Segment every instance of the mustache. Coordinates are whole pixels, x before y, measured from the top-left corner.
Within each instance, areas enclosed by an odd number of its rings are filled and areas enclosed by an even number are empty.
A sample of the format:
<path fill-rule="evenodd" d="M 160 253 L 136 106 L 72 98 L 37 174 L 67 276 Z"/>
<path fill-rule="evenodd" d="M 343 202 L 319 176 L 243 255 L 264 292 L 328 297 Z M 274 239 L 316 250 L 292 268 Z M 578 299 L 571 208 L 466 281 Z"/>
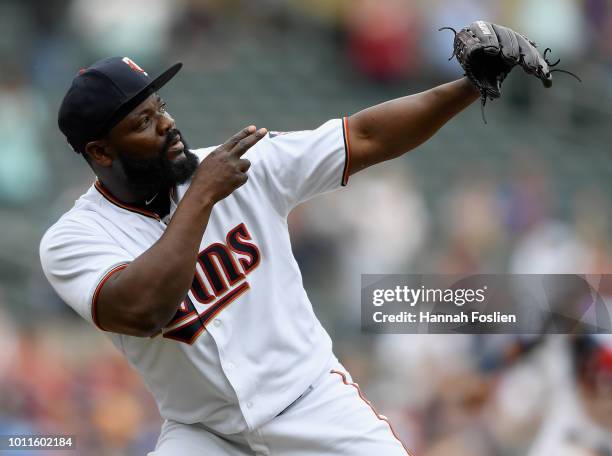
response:
<path fill-rule="evenodd" d="M 175 128 L 169 131 L 162 147 L 161 154 L 163 157 L 168 151 L 168 150 L 176 140 L 178 136 L 182 136 L 180 130 L 179 130 Z"/>

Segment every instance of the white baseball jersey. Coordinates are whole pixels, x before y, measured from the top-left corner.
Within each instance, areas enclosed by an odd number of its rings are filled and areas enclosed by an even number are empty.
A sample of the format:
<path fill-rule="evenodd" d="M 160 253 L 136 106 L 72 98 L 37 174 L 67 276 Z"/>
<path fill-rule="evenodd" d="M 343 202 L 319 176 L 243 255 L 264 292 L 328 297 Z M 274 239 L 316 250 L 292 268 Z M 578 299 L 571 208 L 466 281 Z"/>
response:
<path fill-rule="evenodd" d="M 300 272 L 292 253 L 287 226 L 287 215 L 297 203 L 347 184 L 349 152 L 345 118 L 328 121 L 316 130 L 278 134 L 270 133 L 244 155 L 252 162 L 248 182 L 214 206 L 201 246 L 192 286 L 173 319 L 160 335 L 148 339 L 107 332 L 117 347 L 140 373 L 156 400 L 162 417 L 182 423 L 202 423 L 217 432 L 231 434 L 255 429 L 275 417 L 298 397 L 335 362 L 330 339 L 315 316 L 303 286 Z M 119 202 L 97 181 L 44 235 L 40 248 L 41 263 L 46 276 L 61 298 L 87 320 L 96 324 L 95 311 L 97 296 L 105 281 L 151 247 L 163 234 L 167 224 L 155 214 Z M 170 217 L 188 188 L 188 183 L 175 188 Z M 215 148 L 195 150 L 201 160 Z"/>

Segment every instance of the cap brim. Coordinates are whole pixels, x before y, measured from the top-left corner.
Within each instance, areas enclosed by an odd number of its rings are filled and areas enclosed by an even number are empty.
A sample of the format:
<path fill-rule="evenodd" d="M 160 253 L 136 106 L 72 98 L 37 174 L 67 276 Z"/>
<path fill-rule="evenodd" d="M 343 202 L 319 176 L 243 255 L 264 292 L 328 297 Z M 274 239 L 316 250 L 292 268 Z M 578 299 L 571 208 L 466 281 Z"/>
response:
<path fill-rule="evenodd" d="M 147 88 L 154 90 L 152 91 L 158 90 L 162 87 L 168 82 L 179 72 L 183 65 L 180 61 L 172 66 L 151 82 Z"/>
<path fill-rule="evenodd" d="M 149 97 L 153 93 L 161 88 L 175 76 L 179 72 L 183 65 L 180 61 L 165 71 L 134 96 L 122 104 L 113 114 L 103 129 L 104 134 L 109 131 L 121 121 L 126 116 L 141 103 Z"/>

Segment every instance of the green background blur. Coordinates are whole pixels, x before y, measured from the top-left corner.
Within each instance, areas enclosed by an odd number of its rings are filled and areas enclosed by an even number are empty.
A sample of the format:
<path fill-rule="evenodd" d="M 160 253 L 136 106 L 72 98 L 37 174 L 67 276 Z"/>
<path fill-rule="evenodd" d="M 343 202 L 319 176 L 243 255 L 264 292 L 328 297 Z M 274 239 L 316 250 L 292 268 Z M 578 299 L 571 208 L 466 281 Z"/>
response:
<path fill-rule="evenodd" d="M 509 335 L 486 339 L 467 336 L 365 336 L 359 329 L 360 273 L 603 273 L 612 271 L 612 155 L 612 4 L 607 0 L 293 0 L 209 1 L 134 0 L 51 0 L 42 2 L 0 0 L 0 347 L 0 433 L 60 433 L 77 435 L 78 454 L 142 454 L 154 447 L 160 423 L 155 405 L 134 373 L 100 332 L 81 321 L 53 292 L 41 272 L 37 247 L 42 234 L 91 184 L 94 177 L 83 159 L 71 151 L 55 123 L 59 103 L 78 69 L 109 55 L 129 56 L 153 76 L 178 60 L 184 63 L 183 71 L 160 92 L 191 148 L 218 144 L 246 124 L 284 131 L 308 129 L 383 101 L 413 93 L 462 76 L 457 62 L 447 60 L 452 51 L 452 33 L 436 31 L 442 26 L 462 27 L 478 18 L 501 23 L 521 31 L 561 60 L 560 67 L 581 75 L 583 84 L 557 72 L 552 90 L 517 70 L 505 82 L 502 99 L 486 105 L 487 125 L 483 124 L 477 103 L 462 113 L 429 142 L 404 157 L 352 177 L 347 188 L 296 208 L 290 219 L 293 247 L 315 310 L 334 340 L 336 352 L 381 412 L 389 416 L 409 448 L 419 455 L 526 454 L 546 426 L 547 415 L 560 400 L 544 371 L 553 357 L 569 358 L 570 348 L 548 350 L 546 342 L 535 349 L 540 354 L 508 363 L 506 354 L 525 343 Z M 571 368 L 555 376 L 566 379 L 565 392 L 576 389 Z"/>

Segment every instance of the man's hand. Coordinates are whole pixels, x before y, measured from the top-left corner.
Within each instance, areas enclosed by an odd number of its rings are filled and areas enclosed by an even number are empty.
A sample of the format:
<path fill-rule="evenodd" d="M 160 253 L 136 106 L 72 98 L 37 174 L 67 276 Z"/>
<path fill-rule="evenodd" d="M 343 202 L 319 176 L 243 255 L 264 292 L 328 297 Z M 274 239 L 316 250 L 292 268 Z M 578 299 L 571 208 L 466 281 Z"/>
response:
<path fill-rule="evenodd" d="M 247 172 L 250 166 L 249 160 L 241 158 L 246 152 L 265 136 L 268 131 L 264 128 L 257 130 L 255 126 L 249 126 L 236 134 L 208 155 L 199 166 L 192 181 L 191 188 L 200 193 L 209 204 L 214 204 L 230 195 L 233 191 L 246 183 L 248 179 Z"/>

